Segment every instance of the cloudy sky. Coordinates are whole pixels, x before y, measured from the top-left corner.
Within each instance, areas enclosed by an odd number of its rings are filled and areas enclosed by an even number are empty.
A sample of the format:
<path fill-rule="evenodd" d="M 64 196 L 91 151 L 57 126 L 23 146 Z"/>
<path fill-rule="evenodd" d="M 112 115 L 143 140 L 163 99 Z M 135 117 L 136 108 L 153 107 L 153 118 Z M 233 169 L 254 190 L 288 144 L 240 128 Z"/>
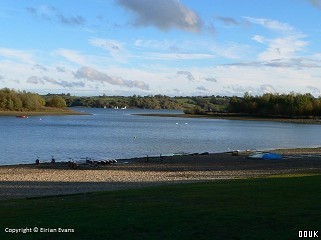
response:
<path fill-rule="evenodd" d="M 0 11 L 0 88 L 6 87 L 42 93 L 70 93 L 74 95 L 144 95 L 163 94 L 172 96 L 199 95 L 236 95 L 241 96 L 246 92 L 256 95 L 268 92 L 288 93 L 292 91 L 304 93 L 309 92 L 316 96 L 321 95 L 321 0 L 270 0 L 266 1 L 244 0 L 82 0 L 75 1 L 57 0 L 46 1 L 36 0 L 22 1 L 18 0 L 1 0 Z"/>

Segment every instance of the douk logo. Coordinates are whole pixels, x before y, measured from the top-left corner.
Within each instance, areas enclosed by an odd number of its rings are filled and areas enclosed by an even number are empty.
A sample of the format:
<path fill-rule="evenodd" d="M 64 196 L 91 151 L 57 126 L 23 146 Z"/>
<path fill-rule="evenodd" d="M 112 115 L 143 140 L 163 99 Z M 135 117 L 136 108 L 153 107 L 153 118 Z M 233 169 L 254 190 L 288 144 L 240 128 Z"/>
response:
<path fill-rule="evenodd" d="M 318 233 L 318 231 L 299 231 L 299 238 L 319 238 Z"/>

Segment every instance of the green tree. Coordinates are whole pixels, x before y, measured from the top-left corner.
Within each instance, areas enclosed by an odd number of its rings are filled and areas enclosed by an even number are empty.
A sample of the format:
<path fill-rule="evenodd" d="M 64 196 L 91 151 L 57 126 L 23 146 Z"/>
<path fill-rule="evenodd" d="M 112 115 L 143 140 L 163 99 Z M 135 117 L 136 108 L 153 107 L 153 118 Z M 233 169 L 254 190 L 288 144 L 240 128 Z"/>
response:
<path fill-rule="evenodd" d="M 52 98 L 47 101 L 46 106 L 50 107 L 59 108 L 66 108 L 66 102 L 63 97 L 59 96 L 53 96 Z"/>

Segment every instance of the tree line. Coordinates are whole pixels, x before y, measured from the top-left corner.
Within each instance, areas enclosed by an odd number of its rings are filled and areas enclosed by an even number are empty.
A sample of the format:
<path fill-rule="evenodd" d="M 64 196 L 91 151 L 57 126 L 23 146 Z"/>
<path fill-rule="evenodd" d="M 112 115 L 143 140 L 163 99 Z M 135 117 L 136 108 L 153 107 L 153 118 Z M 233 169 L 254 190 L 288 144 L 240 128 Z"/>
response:
<path fill-rule="evenodd" d="M 4 89 L 0 89 L 0 111 L 36 111 L 45 110 L 46 107 L 61 108 L 66 108 L 66 102 L 62 97 L 58 96 L 53 96 L 46 99 L 38 94 L 24 91 L 17 91 L 12 89 L 6 88 L 2 88 Z"/>
<path fill-rule="evenodd" d="M 229 112 L 238 113 L 243 113 L 255 115 L 270 116 L 289 116 L 293 117 L 300 116 L 321 116 L 321 97 L 317 98 L 308 93 L 304 94 L 295 93 L 285 94 L 277 94 L 267 93 L 260 96 L 252 96 L 246 92 L 243 98 L 235 97 L 230 98 L 228 109 Z"/>
<path fill-rule="evenodd" d="M 255 96 L 245 93 L 243 97 L 211 96 L 203 96 L 183 97 L 181 96 L 171 97 L 164 95 L 157 95 L 143 96 L 135 95 L 126 97 L 124 96 L 98 96 L 86 97 L 72 96 L 69 94 L 48 94 L 42 96 L 38 94 L 24 91 L 17 91 L 12 89 L 4 88 L 0 90 L 0 111 L 18 111 L 29 110 L 33 111 L 44 110 L 49 107 L 55 108 L 78 107 L 107 108 L 123 107 L 132 108 L 155 109 L 180 109 L 189 114 L 204 114 L 227 113 L 232 113 L 262 116 L 300 117 L 305 116 L 321 116 L 321 97 L 317 98 L 308 93 L 304 94 L 295 93 L 285 94 L 277 94 L 267 93 L 260 96 Z"/>
<path fill-rule="evenodd" d="M 113 108 L 117 107 L 120 108 L 124 107 L 129 108 L 155 109 L 182 109 L 184 108 L 183 104 L 178 101 L 177 99 L 173 98 L 163 95 L 140 96 L 136 95 L 126 97 L 124 96 L 96 96 L 86 97 L 72 96 L 69 94 L 59 94 L 65 101 L 68 107 L 80 107 L 103 108 Z M 44 97 L 54 96 L 54 94 L 48 94 Z"/>
<path fill-rule="evenodd" d="M 59 96 L 63 97 L 68 107 L 84 107 L 105 108 L 125 107 L 130 108 L 153 109 L 191 109 L 196 106 L 202 109 L 209 109 L 212 111 L 221 111 L 222 109 L 226 109 L 228 102 L 228 97 L 212 96 L 195 96 L 191 97 L 187 96 L 179 96 L 171 97 L 164 95 L 157 95 L 141 96 L 137 95 L 129 96 L 96 96 L 86 97 L 72 96 L 69 94 L 60 94 Z M 48 94 L 44 97 L 54 96 L 54 94 Z"/>
<path fill-rule="evenodd" d="M 308 93 L 304 94 L 297 93 L 283 94 L 277 94 L 267 93 L 260 96 L 253 96 L 246 92 L 243 97 L 239 97 L 235 96 L 231 97 L 206 97 L 193 99 L 195 105 L 192 105 L 188 108 L 183 109 L 185 114 L 196 114 L 200 115 L 211 114 L 230 114 L 230 113 L 243 115 L 260 116 L 289 117 L 314 117 L 321 116 L 321 97 L 317 98 Z"/>

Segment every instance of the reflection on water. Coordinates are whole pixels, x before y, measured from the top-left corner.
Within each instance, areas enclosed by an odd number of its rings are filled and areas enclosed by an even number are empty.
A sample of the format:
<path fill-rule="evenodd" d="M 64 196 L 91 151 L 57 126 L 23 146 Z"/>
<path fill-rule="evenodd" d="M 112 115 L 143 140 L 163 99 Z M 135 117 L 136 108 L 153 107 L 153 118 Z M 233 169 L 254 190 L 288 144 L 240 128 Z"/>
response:
<path fill-rule="evenodd" d="M 72 158 L 77 159 L 85 157 L 89 157 L 98 159 L 139 157 L 148 155 L 171 154 L 179 152 L 221 152 L 238 149 L 265 149 L 299 147 L 313 147 L 320 146 L 321 138 L 320 132 L 321 126 L 317 125 L 293 124 L 272 122 L 204 119 L 170 118 L 141 116 L 131 115 L 135 113 L 180 113 L 179 111 L 157 110 L 137 110 L 87 109 L 94 115 L 76 116 L 53 116 L 31 117 L 27 119 L 21 119 L 13 117 L 0 117 L 1 136 L 0 141 L 0 164 L 31 163 L 38 157 L 43 160 L 49 160 L 53 155 L 58 161 Z"/>

